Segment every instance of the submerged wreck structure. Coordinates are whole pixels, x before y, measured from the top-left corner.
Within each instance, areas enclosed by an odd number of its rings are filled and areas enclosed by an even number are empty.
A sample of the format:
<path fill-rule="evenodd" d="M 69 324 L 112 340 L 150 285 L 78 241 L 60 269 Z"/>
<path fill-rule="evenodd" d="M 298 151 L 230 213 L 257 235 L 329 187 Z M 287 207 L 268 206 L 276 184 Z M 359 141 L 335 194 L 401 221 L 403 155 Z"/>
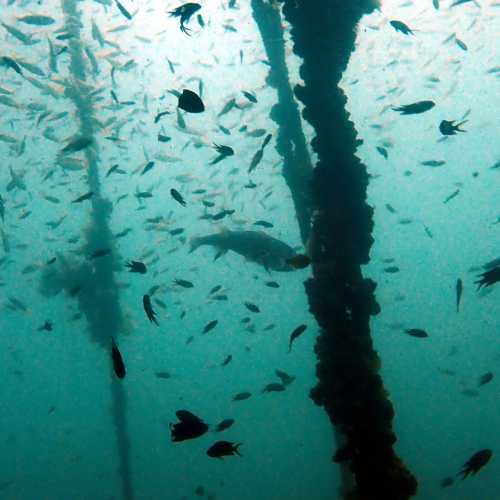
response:
<path fill-rule="evenodd" d="M 355 154 L 360 141 L 345 109 L 346 97 L 338 85 L 354 47 L 356 25 L 364 14 L 370 13 L 376 6 L 372 0 L 287 0 L 281 2 L 284 16 L 291 25 L 294 53 L 303 60 L 300 72 L 305 85 L 291 89 L 287 71 L 280 14 L 275 5 L 263 0 L 251 0 L 252 9 L 271 63 L 268 83 L 277 90 L 278 100 L 270 115 L 279 127 L 277 148 L 284 161 L 284 176 L 291 192 L 303 241 L 310 241 L 313 276 L 305 284 L 311 310 L 321 329 L 316 345 L 318 385 L 310 392 L 314 402 L 325 409 L 336 431 L 340 445 L 334 459 L 342 464 L 344 482 L 341 494 L 344 499 L 375 500 L 404 500 L 416 495 L 417 482 L 394 451 L 396 437 L 392 427 L 394 411 L 379 374 L 380 362 L 370 335 L 370 316 L 378 314 L 380 309 L 375 298 L 376 283 L 362 276 L 361 266 L 367 263 L 372 242 L 372 209 L 367 203 L 368 173 Z M 58 268 L 46 272 L 41 285 L 42 292 L 49 296 L 63 290 L 77 301 L 87 320 L 91 339 L 109 352 L 112 339 L 126 328 L 114 275 L 117 264 L 109 223 L 111 204 L 101 196 L 98 172 L 98 156 L 93 127 L 92 86 L 86 84 L 85 64 L 79 32 L 81 26 L 75 0 L 62 0 L 62 9 L 66 18 L 66 31 L 75 35 L 69 42 L 72 78 L 67 81 L 66 96 L 72 100 L 78 117 L 80 135 L 93 143 L 85 151 L 92 210 L 83 251 L 87 256 L 101 249 L 111 250 L 106 260 L 82 261 L 58 259 Z M 122 386 L 112 375 L 110 380 L 122 483 L 122 499 L 133 499 L 127 431 L 127 402 Z M 308 153 L 295 96 L 304 105 L 303 118 L 311 124 L 316 134 L 311 145 L 318 158 L 314 169 Z"/>
<path fill-rule="evenodd" d="M 315 0 L 284 0 L 283 14 L 292 27 L 293 50 L 302 60 L 300 71 L 304 84 L 295 87 L 295 95 L 304 105 L 303 116 L 313 127 L 316 134 L 311 145 L 319 160 L 311 173 L 301 141 L 296 108 L 287 90 L 288 80 L 280 44 L 266 44 L 266 39 L 275 41 L 279 35 L 279 16 L 274 8 L 261 0 L 253 0 L 252 5 L 256 21 L 261 31 L 272 68 L 268 80 L 277 89 L 280 102 L 270 115 L 285 130 L 293 145 L 287 147 L 286 142 L 278 140 L 278 149 L 284 160 L 284 175 L 292 192 L 302 237 L 308 235 L 314 276 L 305 283 L 311 309 L 320 327 L 320 333 L 316 345 L 318 385 L 311 391 L 312 400 L 325 409 L 335 429 L 340 446 L 333 459 L 343 465 L 342 497 L 348 499 L 373 500 L 404 500 L 416 495 L 417 482 L 394 451 L 396 436 L 392 427 L 394 411 L 379 374 L 380 360 L 374 349 L 370 333 L 370 316 L 379 314 L 380 308 L 375 298 L 376 283 L 362 276 L 361 266 L 368 263 L 372 244 L 373 210 L 367 203 L 368 176 L 366 168 L 356 156 L 356 150 L 361 142 L 345 108 L 347 99 L 339 85 L 354 47 L 357 25 L 362 16 L 373 11 L 377 6 L 374 0 L 331 1 Z M 310 179 L 310 194 L 304 197 L 304 180 Z M 310 236 L 303 223 L 311 220 Z"/>

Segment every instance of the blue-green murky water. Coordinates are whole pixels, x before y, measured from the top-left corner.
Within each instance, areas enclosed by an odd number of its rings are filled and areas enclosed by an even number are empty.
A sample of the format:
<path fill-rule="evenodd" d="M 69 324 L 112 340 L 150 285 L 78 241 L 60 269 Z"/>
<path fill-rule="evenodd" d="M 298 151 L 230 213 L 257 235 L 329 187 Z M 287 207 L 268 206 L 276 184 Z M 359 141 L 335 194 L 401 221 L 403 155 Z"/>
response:
<path fill-rule="evenodd" d="M 7 63 L 0 67 L 0 192 L 5 206 L 0 254 L 2 305 L 0 320 L 1 430 L 0 499 L 157 499 L 204 498 L 262 500 L 338 498 L 339 471 L 330 459 L 335 448 L 329 420 L 307 395 L 315 383 L 313 347 L 317 328 L 302 287 L 310 269 L 281 273 L 263 267 L 233 252 L 219 257 L 211 246 L 189 252 L 191 238 L 228 230 L 261 230 L 304 253 L 289 191 L 281 174 L 282 160 L 275 150 L 276 125 L 268 116 L 277 94 L 266 84 L 266 55 L 248 2 L 206 2 L 188 23 L 191 38 L 179 30 L 179 20 L 168 16 L 178 2 L 123 2 L 131 20 L 112 2 L 75 2 L 77 16 L 67 14 L 73 2 L 1 2 L 1 56 L 18 63 L 21 74 Z M 376 209 L 372 261 L 365 271 L 378 282 L 377 297 L 383 312 L 372 321 L 374 339 L 383 361 L 382 373 L 396 410 L 397 451 L 420 480 L 418 499 L 496 499 L 498 495 L 498 379 L 478 389 L 478 377 L 499 365 L 498 285 L 478 294 L 475 289 L 476 268 L 498 256 L 498 160 L 498 53 L 499 9 L 492 1 L 435 9 L 431 1 L 389 2 L 360 24 L 357 48 L 343 82 L 352 116 L 364 144 L 358 152 L 370 171 L 369 201 Z M 203 437 L 179 443 L 171 443 L 169 426 L 181 408 L 193 412 L 212 427 Z M 441 490 L 439 480 L 455 475 L 472 453 L 482 448 L 493 448 L 493 460 L 475 477 Z M 178 113 L 175 92 L 186 88 L 201 94 L 206 110 L 200 114 Z M 241 455 L 218 461 L 205 453 L 218 438 L 241 444 Z M 437 126 L 442 119 L 459 120 L 467 114 L 466 133 L 442 142 Z M 425 99 L 436 101 L 436 107 L 423 115 L 401 116 L 389 108 Z M 117 380 L 111 368 L 111 336 L 115 337 L 128 371 L 125 379 Z M 283 392 L 261 393 L 266 384 L 279 381 L 276 368 L 297 377 Z M 81 135 L 93 139 L 90 147 L 67 155 L 61 149 Z M 249 176 L 248 168 L 267 134 L 274 134 L 261 162 Z M 292 86 L 300 80 L 291 42 L 286 46 Z M 398 18 L 416 30 L 413 38 L 396 32 L 387 22 Z M 149 292 L 159 325 L 148 322 L 141 299 Z M 212 143 L 233 147 L 235 154 L 211 166 L 217 155 Z M 131 259 L 146 263 L 147 274 L 129 273 L 123 264 Z M 288 352 L 289 334 L 302 322 L 309 327 Z M 465 288 L 459 314 L 455 309 L 455 282 L 461 277 Z M 219 435 L 212 430 L 223 418 L 235 418 L 235 425 Z M 405 336 L 404 328 L 425 328 L 428 339 Z M 233 402 L 234 395 L 245 390 L 253 394 L 249 400 Z M 209 218 L 225 209 L 235 211 L 218 222 Z M 170 196 L 172 187 L 184 197 L 185 208 Z M 91 259 L 92 252 L 110 247 L 111 254 Z M 420 165 L 428 159 L 447 162 L 438 167 Z M 219 322 L 211 332 L 201 333 L 212 319 Z M 188 289 L 174 284 L 177 278 L 194 284 Z M 222 109 L 233 98 L 236 106 L 221 116 Z M 259 306 L 260 313 L 248 311 L 245 301 Z M 258 102 L 253 104 L 242 92 L 254 92 Z M 91 200 L 71 202 L 92 190 Z M 54 325 L 52 331 L 38 329 L 48 320 Z M 274 225 L 268 229 L 253 224 L 260 220 Z M 26 15 L 44 15 L 53 19 L 28 19 Z M 112 210 L 98 202 L 99 198 L 112 202 Z M 458 189 L 458 195 L 445 204 L 444 199 Z M 279 282 L 279 289 L 265 286 L 268 281 Z M 88 310 L 99 311 L 89 324 Z M 305 136 L 312 138 L 310 127 L 304 122 Z M 142 175 L 145 166 L 153 160 L 154 167 Z M 70 276 L 64 262 L 79 273 Z M 375 147 L 386 150 L 386 160 Z M 383 271 L 397 265 L 399 272 Z"/>

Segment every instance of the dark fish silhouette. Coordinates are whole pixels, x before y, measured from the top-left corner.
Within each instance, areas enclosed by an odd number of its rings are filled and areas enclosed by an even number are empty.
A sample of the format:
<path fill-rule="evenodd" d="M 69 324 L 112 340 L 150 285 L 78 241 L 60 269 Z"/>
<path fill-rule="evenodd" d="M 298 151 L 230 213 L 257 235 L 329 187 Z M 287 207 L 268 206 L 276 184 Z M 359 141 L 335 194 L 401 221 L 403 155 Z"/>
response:
<path fill-rule="evenodd" d="M 158 323 L 156 319 L 156 314 L 152 307 L 151 301 L 150 299 L 150 295 L 146 294 L 143 297 L 143 306 L 147 316 L 150 321 L 150 322 L 154 322 L 158 327 Z"/>
<path fill-rule="evenodd" d="M 176 189 L 172 188 L 170 191 L 171 196 L 180 204 L 184 207 L 186 206 L 186 203 L 182 196 Z"/>
<path fill-rule="evenodd" d="M 431 109 L 435 106 L 435 102 L 428 100 L 420 101 L 410 104 L 391 108 L 395 111 L 397 111 L 404 115 L 414 114 L 418 114 L 423 113 Z"/>
<path fill-rule="evenodd" d="M 192 15 L 196 12 L 201 9 L 201 4 L 189 2 L 178 7 L 172 11 L 169 11 L 170 17 L 180 17 L 180 30 L 184 33 L 190 36 L 189 31 L 192 31 L 184 25 L 189 21 Z"/>
<path fill-rule="evenodd" d="M 216 427 L 215 426 L 214 432 L 221 432 L 229 428 L 234 424 L 235 420 L 231 418 L 230 418 L 222 420 Z"/>
<path fill-rule="evenodd" d="M 427 332 L 422 329 L 418 329 L 414 328 L 412 329 L 406 329 L 405 332 L 406 333 L 411 336 L 413 336 L 419 338 L 424 338 L 428 337 L 428 336 Z"/>
<path fill-rule="evenodd" d="M 287 386 L 291 384 L 296 378 L 295 376 L 290 375 L 283 371 L 276 368 L 275 373 L 279 378 L 280 378 L 281 382 L 284 386 Z"/>
<path fill-rule="evenodd" d="M 232 359 L 232 355 L 228 355 L 221 364 L 222 367 L 224 367 L 228 365 L 231 361 Z"/>
<path fill-rule="evenodd" d="M 256 305 L 252 303 L 248 302 L 245 302 L 244 304 L 246 308 L 250 311 L 255 313 L 259 313 L 260 312 L 260 308 Z"/>
<path fill-rule="evenodd" d="M 442 201 L 444 202 L 442 203 L 447 203 L 457 196 L 461 192 L 459 191 L 461 190 L 457 189 Z"/>
<path fill-rule="evenodd" d="M 246 392 L 241 392 L 235 395 L 232 399 L 234 401 L 242 401 L 250 398 L 253 395 L 249 392 L 248 392 L 244 391 Z"/>
<path fill-rule="evenodd" d="M 182 93 L 178 99 L 178 107 L 183 110 L 190 113 L 200 113 L 204 111 L 205 107 L 200 97 L 194 92 L 187 89 L 184 89 Z"/>
<path fill-rule="evenodd" d="M 467 120 L 465 120 L 457 124 L 453 121 L 442 120 L 439 126 L 439 129 L 442 135 L 456 135 L 457 132 L 465 132 L 465 130 L 459 128 L 461 126 L 467 122 Z"/>
<path fill-rule="evenodd" d="M 413 31 L 404 23 L 401 21 L 395 20 L 391 20 L 390 23 L 393 28 L 397 31 L 402 33 L 406 35 L 414 35 Z"/>
<path fill-rule="evenodd" d="M 291 352 L 292 346 L 292 344 L 296 338 L 297 338 L 307 329 L 307 325 L 303 324 L 301 325 L 300 325 L 294 329 L 290 336 L 289 343 L 289 348 L 288 352 Z"/>
<path fill-rule="evenodd" d="M 177 442 L 196 438 L 201 436 L 207 432 L 209 427 L 197 416 L 186 410 L 178 410 L 176 415 L 180 422 L 174 424 L 170 424 L 171 436 L 172 441 Z"/>
<path fill-rule="evenodd" d="M 284 384 L 280 383 L 269 383 L 263 388 L 262 393 L 273 392 L 281 392 L 285 391 L 286 388 Z"/>
<path fill-rule="evenodd" d="M 84 194 L 73 200 L 72 201 L 71 203 L 79 203 L 83 201 L 91 199 L 94 193 L 91 191 L 89 192 Z"/>
<path fill-rule="evenodd" d="M 5 56 L 1 56 L 0 60 L 4 66 L 5 65 L 8 68 L 12 69 L 17 73 L 22 76 L 23 75 L 22 70 L 18 63 L 13 59 L 9 57 Z"/>
<path fill-rule="evenodd" d="M 135 273 L 146 274 L 147 270 L 146 266 L 144 263 L 137 261 L 131 261 L 126 263 L 126 267 L 129 268 L 129 271 Z"/>
<path fill-rule="evenodd" d="M 117 0 L 116 1 L 116 3 L 118 8 L 124 17 L 131 21 L 132 17 L 132 16 L 124 6 Z"/>
<path fill-rule="evenodd" d="M 447 477 L 440 481 L 440 485 L 442 489 L 443 488 L 449 487 L 454 484 L 454 479 L 451 477 Z"/>
<path fill-rule="evenodd" d="M 480 376 L 478 383 L 478 387 L 485 385 L 491 381 L 494 377 L 493 373 L 492 372 L 488 372 Z"/>
<path fill-rule="evenodd" d="M 462 480 L 468 477 L 469 474 L 475 475 L 482 467 L 488 463 L 492 456 L 492 449 L 484 449 L 477 452 L 471 456 L 469 460 L 465 463 L 461 471 L 456 476 L 462 476 Z"/>
<path fill-rule="evenodd" d="M 204 326 L 202 333 L 204 334 L 207 333 L 215 328 L 218 323 L 218 320 L 212 320 Z"/>
<path fill-rule="evenodd" d="M 251 93 L 246 91 L 242 91 L 243 94 L 249 101 L 253 103 L 257 103 L 258 102 L 256 97 L 255 95 Z"/>
<path fill-rule="evenodd" d="M 94 141 L 90 138 L 85 137 L 81 137 L 69 142 L 63 149 L 62 147 L 61 153 L 65 154 L 70 153 L 77 152 L 86 148 L 90 146 Z"/>
<path fill-rule="evenodd" d="M 193 288 L 194 286 L 195 285 L 191 282 L 187 280 L 179 279 L 175 279 L 174 282 L 177 285 L 183 288 Z"/>
<path fill-rule="evenodd" d="M 118 378 L 122 379 L 126 376 L 126 371 L 122 356 L 115 342 L 114 338 L 112 338 L 112 359 L 114 371 Z"/>
<path fill-rule="evenodd" d="M 237 454 L 237 455 L 241 456 L 238 450 L 242 443 L 238 443 L 238 444 L 226 441 L 218 441 L 212 445 L 207 451 L 207 455 L 213 458 L 217 458 L 221 459 L 225 456 L 229 456 Z"/>
<path fill-rule="evenodd" d="M 477 290 L 481 289 L 483 286 L 488 287 L 495 283 L 500 282 L 500 266 L 491 269 L 479 275 L 479 279 L 475 282 L 478 286 Z"/>
<path fill-rule="evenodd" d="M 461 279 L 459 278 L 456 283 L 456 309 L 457 313 L 459 312 L 459 308 L 462 294 L 463 290 L 463 283 Z"/>

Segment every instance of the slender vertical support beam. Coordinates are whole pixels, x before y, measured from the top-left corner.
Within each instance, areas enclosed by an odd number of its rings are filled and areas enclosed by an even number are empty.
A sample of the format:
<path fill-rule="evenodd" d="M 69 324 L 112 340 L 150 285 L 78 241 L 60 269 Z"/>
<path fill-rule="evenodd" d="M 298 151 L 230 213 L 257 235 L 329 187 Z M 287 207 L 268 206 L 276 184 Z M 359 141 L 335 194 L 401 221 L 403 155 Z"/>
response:
<path fill-rule="evenodd" d="M 111 347 L 111 336 L 116 338 L 125 325 L 119 301 L 118 289 L 114 277 L 114 270 L 116 265 L 114 240 L 109 225 L 109 220 L 112 210 L 112 204 L 102 197 L 99 176 L 99 165 L 98 150 L 95 138 L 92 87 L 86 84 L 85 63 L 82 52 L 82 46 L 85 42 L 80 37 L 80 14 L 77 8 L 78 2 L 74 0 L 60 0 L 65 18 L 66 30 L 74 35 L 69 41 L 70 73 L 65 93 L 74 103 L 79 124 L 78 135 L 92 140 L 93 145 L 85 150 L 88 178 L 88 189 L 94 193 L 91 199 L 91 217 L 86 232 L 84 254 L 88 255 L 95 250 L 109 248 L 112 254 L 105 259 L 94 260 L 91 266 L 87 263 L 76 264 L 63 261 L 63 282 L 71 286 L 80 281 L 85 282 L 77 296 L 81 311 L 85 314 L 88 323 L 91 340 L 100 344 L 107 354 Z M 122 499 L 133 500 L 133 495 L 127 427 L 127 401 L 122 382 L 117 380 L 111 367 L 110 372 L 110 388 L 112 396 L 112 407 L 120 462 L 119 471 L 122 481 Z"/>
<path fill-rule="evenodd" d="M 306 243 L 309 237 L 311 215 L 310 192 L 310 182 L 312 170 L 312 166 L 305 137 L 303 133 L 300 113 L 290 84 L 285 55 L 285 44 L 279 11 L 268 2 L 261 0 L 252 0 L 253 16 L 259 28 L 270 66 L 267 82 L 271 87 L 276 88 L 278 96 L 278 102 L 272 108 L 270 116 L 278 125 L 278 133 L 276 143 L 278 152 L 283 159 L 283 175 L 290 190 L 296 213 L 302 241 Z"/>

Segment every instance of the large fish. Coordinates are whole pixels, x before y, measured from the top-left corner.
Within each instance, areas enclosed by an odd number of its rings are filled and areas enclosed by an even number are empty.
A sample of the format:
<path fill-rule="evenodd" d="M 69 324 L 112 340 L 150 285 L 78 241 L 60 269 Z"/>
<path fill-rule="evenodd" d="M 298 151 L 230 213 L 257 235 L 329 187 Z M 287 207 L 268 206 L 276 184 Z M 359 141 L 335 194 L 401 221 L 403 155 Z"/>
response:
<path fill-rule="evenodd" d="M 196 237 L 191 240 L 191 252 L 203 245 L 210 245 L 218 248 L 220 255 L 230 250 L 243 256 L 247 259 L 263 266 L 268 270 L 283 271 L 293 271 L 295 268 L 286 261 L 295 255 L 294 250 L 287 244 L 262 232 L 252 231 L 221 231 L 223 232 L 201 237 Z"/>

